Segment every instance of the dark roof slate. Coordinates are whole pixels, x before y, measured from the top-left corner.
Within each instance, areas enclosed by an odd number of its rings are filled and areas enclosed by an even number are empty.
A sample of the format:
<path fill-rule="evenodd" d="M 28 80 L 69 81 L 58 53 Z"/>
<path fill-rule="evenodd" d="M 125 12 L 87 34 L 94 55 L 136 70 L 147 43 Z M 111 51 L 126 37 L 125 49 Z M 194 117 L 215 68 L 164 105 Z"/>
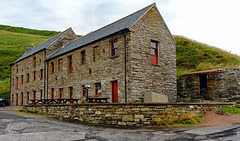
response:
<path fill-rule="evenodd" d="M 16 63 L 36 53 L 45 49 L 53 43 L 64 34 L 68 31 L 68 29 L 60 33 L 46 41 L 40 44 L 27 52 L 15 61 L 14 63 Z"/>
<path fill-rule="evenodd" d="M 134 13 L 119 20 L 101 28 L 95 31 L 80 38 L 71 42 L 70 42 L 63 47 L 58 50 L 47 58 L 46 60 L 49 60 L 61 55 L 68 52 L 81 47 L 88 44 L 103 38 L 118 32 L 124 30 L 124 29 L 128 29 L 136 22 L 148 11 L 156 4 L 154 3 Z"/>

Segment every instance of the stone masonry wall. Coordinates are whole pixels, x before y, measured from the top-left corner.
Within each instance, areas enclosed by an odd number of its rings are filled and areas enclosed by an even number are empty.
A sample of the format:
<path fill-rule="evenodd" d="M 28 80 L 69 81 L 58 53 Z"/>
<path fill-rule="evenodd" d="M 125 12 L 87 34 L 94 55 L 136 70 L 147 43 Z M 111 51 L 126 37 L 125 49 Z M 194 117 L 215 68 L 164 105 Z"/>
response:
<path fill-rule="evenodd" d="M 176 78 L 176 45 L 174 40 L 165 23 L 155 5 L 138 21 L 130 28 L 131 31 L 135 31 L 131 34 L 131 43 L 130 58 L 131 64 L 130 90 L 131 95 L 129 97 L 136 100 L 143 97 L 146 92 L 154 92 L 162 94 L 167 95 L 170 102 L 175 102 L 176 100 L 177 89 Z M 154 41 L 158 43 L 158 65 L 151 64 L 151 41 Z"/>
<path fill-rule="evenodd" d="M 16 106 L 16 104 L 21 105 L 22 105 L 22 99 L 23 101 L 23 105 L 26 105 L 32 102 L 28 100 L 32 100 L 34 91 L 36 91 L 36 99 L 40 99 L 40 94 L 42 90 L 42 95 L 44 95 L 44 71 L 45 73 L 44 67 L 45 59 L 44 50 L 43 50 L 28 57 L 16 63 L 11 66 L 11 105 Z M 56 49 L 62 47 L 60 46 L 66 44 L 69 40 L 73 40 L 77 37 L 70 27 L 67 32 L 58 39 L 52 44 L 48 47 L 48 50 L 46 50 L 46 56 L 52 52 L 56 51 Z M 35 57 L 36 59 L 36 67 L 34 67 L 33 58 Z M 43 77 L 41 80 L 41 70 L 43 70 Z M 29 74 L 29 83 L 27 80 L 27 74 Z M 18 79 L 18 89 L 17 86 L 17 77 Z M 35 81 L 34 78 L 34 71 L 35 73 Z M 23 77 L 23 82 L 22 80 Z"/>
<path fill-rule="evenodd" d="M 173 122 L 177 122 L 178 120 L 183 118 L 189 115 L 198 116 L 213 108 L 220 108 L 234 105 L 234 103 L 212 103 L 208 104 L 190 103 L 162 103 L 158 104 L 154 103 L 150 104 L 138 104 L 140 103 L 134 104 L 135 103 L 127 104 L 118 103 L 114 104 L 104 103 L 95 104 L 92 103 L 88 104 L 83 104 L 61 105 L 57 104 L 45 105 L 35 105 L 27 106 L 23 107 L 23 111 L 37 113 L 46 115 L 50 115 L 59 119 L 64 119 L 78 121 L 85 123 L 99 125 L 129 126 L 146 126 L 153 125 L 151 126 L 160 125 L 164 125 L 169 124 Z"/>

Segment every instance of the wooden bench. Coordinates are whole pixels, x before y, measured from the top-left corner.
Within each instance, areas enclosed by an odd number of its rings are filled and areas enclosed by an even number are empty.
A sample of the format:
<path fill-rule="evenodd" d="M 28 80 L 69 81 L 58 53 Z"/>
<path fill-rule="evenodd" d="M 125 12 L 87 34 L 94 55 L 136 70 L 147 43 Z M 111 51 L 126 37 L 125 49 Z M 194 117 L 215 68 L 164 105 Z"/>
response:
<path fill-rule="evenodd" d="M 108 102 L 106 101 L 110 98 L 98 97 L 90 97 L 92 98 L 88 98 L 88 102 L 91 103 L 104 103 L 101 101 L 105 101 L 106 104 Z"/>

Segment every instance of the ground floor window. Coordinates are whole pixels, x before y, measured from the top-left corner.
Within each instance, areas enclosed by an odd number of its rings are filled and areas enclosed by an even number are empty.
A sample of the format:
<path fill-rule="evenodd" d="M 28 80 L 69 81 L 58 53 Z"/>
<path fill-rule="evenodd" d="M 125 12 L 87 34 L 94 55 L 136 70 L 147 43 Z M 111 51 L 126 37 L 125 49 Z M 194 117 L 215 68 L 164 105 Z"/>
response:
<path fill-rule="evenodd" d="M 95 86 L 95 95 L 101 95 L 102 91 L 101 87 L 101 83 L 96 83 Z"/>

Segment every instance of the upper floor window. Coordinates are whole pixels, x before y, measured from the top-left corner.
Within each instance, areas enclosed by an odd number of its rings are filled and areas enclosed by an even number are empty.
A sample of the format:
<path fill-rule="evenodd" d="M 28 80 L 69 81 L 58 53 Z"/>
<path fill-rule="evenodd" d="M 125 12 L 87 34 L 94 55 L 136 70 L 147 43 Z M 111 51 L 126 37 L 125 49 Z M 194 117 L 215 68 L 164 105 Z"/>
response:
<path fill-rule="evenodd" d="M 116 41 L 112 42 L 111 43 L 111 56 L 117 56 L 118 54 L 118 42 Z"/>
<path fill-rule="evenodd" d="M 68 56 L 68 58 L 69 66 L 68 64 L 69 69 L 69 73 L 71 73 L 73 69 L 72 66 L 72 56 Z"/>
<path fill-rule="evenodd" d="M 51 62 L 51 73 L 54 73 L 54 62 Z"/>
<path fill-rule="evenodd" d="M 152 41 L 151 41 L 151 64 L 157 65 L 158 63 L 158 42 Z"/>
<path fill-rule="evenodd" d="M 40 69 L 40 80 L 44 79 L 43 78 L 43 69 Z"/>
<path fill-rule="evenodd" d="M 16 87 L 18 90 L 18 77 L 16 77 Z"/>
<path fill-rule="evenodd" d="M 58 62 L 58 71 L 60 71 L 62 67 L 62 59 L 59 59 Z"/>
<path fill-rule="evenodd" d="M 36 79 L 36 71 L 33 71 L 33 78 L 35 82 Z"/>
<path fill-rule="evenodd" d="M 16 65 L 16 73 L 18 73 L 18 65 Z"/>
<path fill-rule="evenodd" d="M 36 57 L 33 57 L 33 67 L 36 67 Z"/>
<path fill-rule="evenodd" d="M 101 83 L 96 83 L 95 86 L 95 95 L 101 95 L 102 90 L 101 89 Z"/>
<path fill-rule="evenodd" d="M 86 57 L 85 50 L 83 51 L 81 51 L 82 64 L 86 64 Z"/>
<path fill-rule="evenodd" d="M 30 78 L 28 77 L 30 77 L 28 72 L 27 77 L 27 81 L 28 83 Z"/>
<path fill-rule="evenodd" d="M 21 75 L 21 84 L 23 84 L 23 75 Z"/>

